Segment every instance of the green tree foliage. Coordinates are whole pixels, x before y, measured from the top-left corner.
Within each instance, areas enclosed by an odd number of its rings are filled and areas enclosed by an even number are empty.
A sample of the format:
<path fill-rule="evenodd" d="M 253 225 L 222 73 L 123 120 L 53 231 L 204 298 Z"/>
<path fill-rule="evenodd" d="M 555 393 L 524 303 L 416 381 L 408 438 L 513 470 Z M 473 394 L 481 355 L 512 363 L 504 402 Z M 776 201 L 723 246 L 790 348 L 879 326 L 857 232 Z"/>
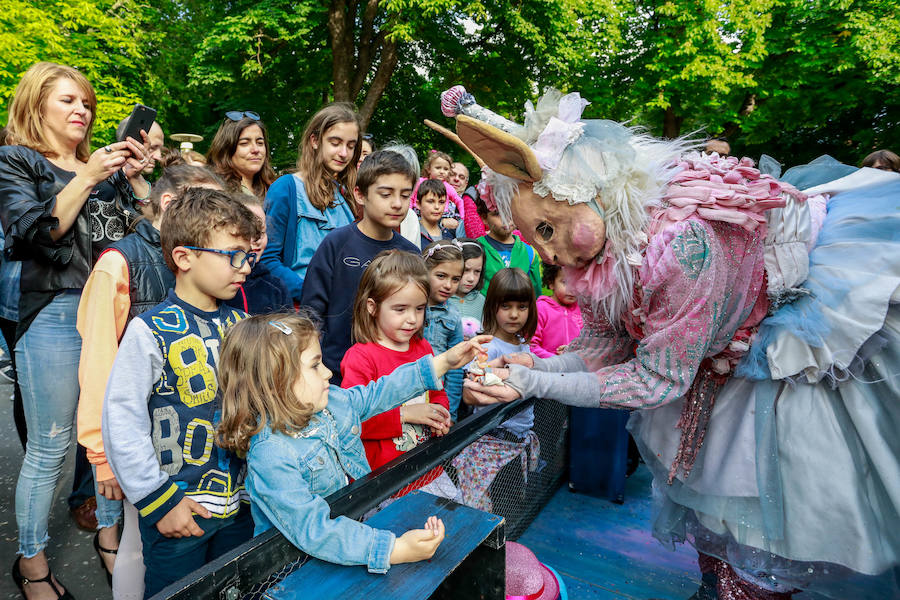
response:
<path fill-rule="evenodd" d="M 474 162 L 463 155 L 458 148 L 438 134 L 421 125 L 423 118 L 450 125 L 441 113 L 438 99 L 440 92 L 456 84 L 461 84 L 474 94 L 479 103 L 513 119 L 521 118 L 524 101 L 535 97 L 546 86 L 566 87 L 583 55 L 598 46 L 612 49 L 618 41 L 618 31 L 613 23 L 619 18 L 612 0 L 560 0 L 552 2 L 512 2 L 497 0 L 490 2 L 469 3 L 463 12 L 443 12 L 441 17 L 422 21 L 417 35 L 410 39 L 401 55 L 395 76 L 388 87 L 370 127 L 377 139 L 400 138 L 418 148 L 422 155 L 431 148 L 444 150 L 473 166 Z"/>
<path fill-rule="evenodd" d="M 821 0 L 812 4 L 805 0 L 779 0 L 773 10 L 773 25 L 766 35 L 767 54 L 757 71 L 758 87 L 746 90 L 741 102 L 752 108 L 732 129 L 750 153 L 766 152 L 788 164 L 799 164 L 826 152 L 847 162 L 856 163 L 872 150 L 882 147 L 897 147 L 900 131 L 900 14 L 893 0 Z"/>
<path fill-rule="evenodd" d="M 900 137 L 900 15 L 895 0 L 388 0 L 154 0 L 7 0 L 0 18 L 0 93 L 5 105 L 22 73 L 37 60 L 54 60 L 82 68 L 101 96 L 95 140 L 107 142 L 117 121 L 139 100 L 156 108 L 166 132 L 198 132 L 207 139 L 197 148 L 204 151 L 228 109 L 259 111 L 268 125 L 274 165 L 283 169 L 295 163 L 299 135 L 307 119 L 328 100 L 348 100 L 358 105 L 366 127 L 380 143 L 396 138 L 413 144 L 422 154 L 434 147 L 462 156 L 457 147 L 422 125 L 423 118 L 450 124 L 439 112 L 438 93 L 454 84 L 464 84 L 482 104 L 512 118 L 521 119 L 523 102 L 537 97 L 546 86 L 579 91 L 592 102 L 585 116 L 617 119 L 646 127 L 654 134 L 672 136 L 701 131 L 730 137 L 735 152 L 768 153 L 791 166 L 826 152 L 853 163 L 875 148 L 894 145 Z"/>
<path fill-rule="evenodd" d="M 98 112 L 93 132 L 95 145 L 102 145 L 114 140 L 114 131 L 119 121 L 130 113 L 134 103 L 140 101 L 143 82 L 153 75 L 146 73 L 142 46 L 144 41 L 140 27 L 141 13 L 136 2 L 131 0 L 6 0 L 0 13 L 0 45 L 3 49 L 0 67 L 0 122 L 6 124 L 9 101 L 22 74 L 33 64 L 40 61 L 51 61 L 75 67 L 85 74 L 96 90 L 98 98 Z"/>
<path fill-rule="evenodd" d="M 225 108 L 251 108 L 260 112 L 269 125 L 275 162 L 282 167 L 294 162 L 298 136 L 306 119 L 328 100 L 350 101 L 359 106 L 364 126 L 382 141 L 392 137 L 413 143 L 418 148 L 439 147 L 456 152 L 457 148 L 422 125 L 422 118 L 440 119 L 437 97 L 442 88 L 459 82 L 468 86 L 482 99 L 521 110 L 522 103 L 544 83 L 563 84 L 580 54 L 579 47 L 596 42 L 609 28 L 597 26 L 593 37 L 578 22 L 592 19 L 599 13 L 615 15 L 612 0 L 559 0 L 548 2 L 527 2 L 456 0 L 333 0 L 329 3 L 293 2 L 286 0 L 239 1 L 229 3 L 213 17 L 179 2 L 159 19 L 161 31 L 187 31 L 183 21 L 200 14 L 205 26 L 193 29 L 194 50 L 182 71 L 192 109 L 184 111 L 184 95 L 180 110 L 198 123 L 216 123 Z M 204 135 L 211 135 L 216 125 L 194 127 Z"/>
<path fill-rule="evenodd" d="M 187 132 L 202 134 L 206 140 L 198 147 L 205 150 L 228 110 L 251 110 L 259 113 L 267 125 L 274 164 L 283 168 L 291 166 L 296 160 L 297 138 L 313 107 L 318 107 L 329 97 L 330 81 L 324 24 L 325 11 L 318 3 L 283 0 L 240 0 L 223 4 L 190 0 L 166 0 L 147 10 L 147 28 L 157 42 L 158 54 L 156 59 L 165 69 L 150 98 L 160 110 L 160 120 L 169 132 Z"/>
<path fill-rule="evenodd" d="M 886 0 L 705 0 L 696 3 L 683 0 L 629 0 L 621 4 L 626 22 L 622 51 L 613 55 L 602 53 L 584 63 L 575 86 L 594 102 L 590 114 L 634 122 L 649 127 L 654 134 L 672 137 L 700 130 L 712 135 L 728 135 L 734 151 L 757 156 L 764 151 L 789 164 L 799 164 L 826 152 L 854 164 L 873 149 L 894 143 L 900 133 L 900 98 L 897 85 L 900 66 L 900 17 L 895 2 Z"/>
<path fill-rule="evenodd" d="M 615 54 L 607 53 L 597 57 L 599 64 L 585 63 L 584 72 L 586 96 L 599 98 L 594 110 L 619 119 L 637 118 L 638 122 L 667 137 L 677 137 L 686 125 L 690 128 L 705 126 L 712 131 L 721 131 L 727 123 L 737 119 L 740 108 L 732 100 L 734 94 L 755 84 L 753 68 L 765 54 L 764 34 L 771 21 L 770 11 L 772 0 L 637 0 L 620 4 L 625 18 L 623 51 Z"/>

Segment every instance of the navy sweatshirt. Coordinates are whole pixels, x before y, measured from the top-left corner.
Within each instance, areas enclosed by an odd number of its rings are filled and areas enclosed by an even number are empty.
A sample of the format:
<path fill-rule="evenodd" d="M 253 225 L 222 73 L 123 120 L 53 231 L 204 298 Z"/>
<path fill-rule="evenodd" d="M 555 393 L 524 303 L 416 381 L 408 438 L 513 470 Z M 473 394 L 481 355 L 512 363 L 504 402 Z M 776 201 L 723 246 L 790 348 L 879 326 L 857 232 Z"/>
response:
<path fill-rule="evenodd" d="M 355 223 L 337 229 L 326 236 L 309 263 L 303 287 L 301 304 L 312 309 L 321 320 L 323 362 L 333 373 L 331 383 L 339 386 L 341 381 L 340 364 L 346 351 L 350 348 L 353 306 L 363 272 L 376 255 L 385 250 L 398 249 L 419 255 L 419 248 L 395 232 L 389 241 L 375 240 L 363 234 Z"/>
<path fill-rule="evenodd" d="M 225 300 L 224 304 L 244 311 L 251 315 L 266 314 L 278 312 L 293 312 L 294 308 L 293 301 L 285 283 L 272 272 L 264 263 L 258 262 L 247 277 L 242 287 L 232 299 Z"/>

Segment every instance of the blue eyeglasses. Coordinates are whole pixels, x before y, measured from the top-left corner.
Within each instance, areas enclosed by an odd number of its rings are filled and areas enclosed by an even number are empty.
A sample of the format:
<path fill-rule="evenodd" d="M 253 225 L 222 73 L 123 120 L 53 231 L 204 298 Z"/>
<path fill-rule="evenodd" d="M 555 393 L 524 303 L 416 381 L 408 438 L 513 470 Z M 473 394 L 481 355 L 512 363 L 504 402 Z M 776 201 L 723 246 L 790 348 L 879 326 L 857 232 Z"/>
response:
<path fill-rule="evenodd" d="M 257 254 L 253 252 L 249 252 L 242 250 L 224 250 L 207 248 L 190 246 L 183 246 L 184 248 L 196 251 L 208 252 L 229 257 L 231 267 L 235 269 L 239 269 L 243 267 L 245 263 L 249 263 L 250 267 L 254 267 L 257 261 Z"/>

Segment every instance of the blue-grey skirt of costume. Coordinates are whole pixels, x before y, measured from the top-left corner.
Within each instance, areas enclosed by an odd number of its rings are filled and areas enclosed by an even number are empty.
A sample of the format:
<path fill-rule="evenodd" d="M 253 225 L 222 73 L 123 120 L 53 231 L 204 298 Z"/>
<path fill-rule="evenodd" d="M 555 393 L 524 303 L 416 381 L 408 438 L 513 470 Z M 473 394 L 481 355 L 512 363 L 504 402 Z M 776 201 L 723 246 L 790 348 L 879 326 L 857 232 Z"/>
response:
<path fill-rule="evenodd" d="M 683 406 L 681 402 L 634 413 L 628 425 L 653 475 L 657 506 L 653 534 L 666 543 L 689 540 L 700 551 L 726 560 L 744 577 L 771 590 L 809 589 L 837 599 L 900 598 L 900 289 L 900 178 L 895 182 L 840 193 L 829 199 L 827 216 L 810 257 L 810 274 L 803 286 L 812 293 L 780 309 L 762 323 L 754 347 L 733 378 L 719 391 L 703 446 L 689 477 L 665 484 L 681 433 L 675 426 Z"/>

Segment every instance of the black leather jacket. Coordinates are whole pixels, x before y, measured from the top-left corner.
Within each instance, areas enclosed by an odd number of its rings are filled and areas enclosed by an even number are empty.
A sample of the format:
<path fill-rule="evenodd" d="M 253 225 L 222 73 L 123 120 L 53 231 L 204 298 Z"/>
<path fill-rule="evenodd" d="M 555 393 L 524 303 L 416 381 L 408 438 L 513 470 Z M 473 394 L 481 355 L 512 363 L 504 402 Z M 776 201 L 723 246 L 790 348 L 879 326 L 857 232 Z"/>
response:
<path fill-rule="evenodd" d="M 72 227 L 56 241 L 51 238 L 50 231 L 58 226 L 58 219 L 51 215 L 57 195 L 72 178 L 63 178 L 39 152 L 25 146 L 2 146 L 0 150 L 0 216 L 5 234 L 5 252 L 9 259 L 23 261 L 20 285 L 23 295 L 20 305 L 20 319 L 29 322 L 58 293 L 66 289 L 82 289 L 93 266 L 90 218 L 88 203 L 83 206 Z M 128 223 L 138 214 L 131 200 L 130 188 L 120 171 L 111 180 L 117 191 L 117 205 Z M 25 331 L 20 322 L 19 336 Z M 29 297 L 31 292 L 38 295 Z"/>

